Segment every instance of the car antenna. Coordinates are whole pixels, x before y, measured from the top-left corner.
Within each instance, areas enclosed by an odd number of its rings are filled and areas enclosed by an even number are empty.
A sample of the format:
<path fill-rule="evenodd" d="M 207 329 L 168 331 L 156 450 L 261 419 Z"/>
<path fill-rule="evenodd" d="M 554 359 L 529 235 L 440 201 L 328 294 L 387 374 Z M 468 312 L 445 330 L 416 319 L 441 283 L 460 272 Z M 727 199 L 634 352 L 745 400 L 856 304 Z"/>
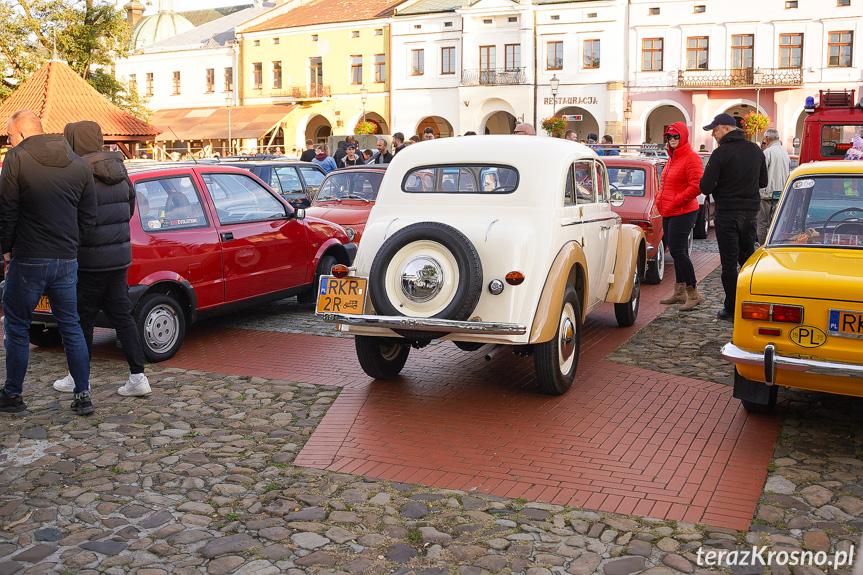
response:
<path fill-rule="evenodd" d="M 177 140 L 182 141 L 173 130 L 170 126 L 167 126 L 171 133 L 174 135 L 176 141 Z M 194 155 L 192 155 L 192 159 L 195 164 L 197 165 L 198 163 L 195 158 Z"/>

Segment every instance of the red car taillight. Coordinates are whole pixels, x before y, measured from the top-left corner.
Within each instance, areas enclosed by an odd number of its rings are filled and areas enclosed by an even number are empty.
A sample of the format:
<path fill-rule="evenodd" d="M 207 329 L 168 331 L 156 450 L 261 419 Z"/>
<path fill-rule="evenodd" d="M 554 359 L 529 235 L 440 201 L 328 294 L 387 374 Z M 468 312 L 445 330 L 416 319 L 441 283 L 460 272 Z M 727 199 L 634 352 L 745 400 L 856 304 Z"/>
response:
<path fill-rule="evenodd" d="M 630 220 L 630 224 L 638 226 L 647 234 L 653 233 L 653 227 L 650 221 L 642 220 Z"/>
<path fill-rule="evenodd" d="M 752 302 L 743 302 L 741 306 L 741 314 L 743 319 L 789 323 L 802 323 L 803 313 L 803 306 L 784 305 Z"/>

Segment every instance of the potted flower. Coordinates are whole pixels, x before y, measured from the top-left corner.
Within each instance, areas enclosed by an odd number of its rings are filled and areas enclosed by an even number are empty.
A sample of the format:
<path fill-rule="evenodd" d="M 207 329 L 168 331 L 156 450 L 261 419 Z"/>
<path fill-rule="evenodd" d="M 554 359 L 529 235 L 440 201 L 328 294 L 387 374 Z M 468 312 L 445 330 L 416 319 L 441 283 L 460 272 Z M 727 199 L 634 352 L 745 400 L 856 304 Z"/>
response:
<path fill-rule="evenodd" d="M 568 124 L 566 119 L 559 115 L 554 115 L 556 116 L 549 117 L 542 120 L 541 127 L 547 132 L 549 136 L 560 138 L 563 138 L 567 129 Z"/>
<path fill-rule="evenodd" d="M 377 124 L 371 121 L 365 120 L 357 123 L 354 129 L 354 134 L 358 135 L 369 134 L 376 134 L 379 128 Z"/>
<path fill-rule="evenodd" d="M 755 111 L 752 111 L 743 116 L 742 121 L 744 132 L 749 136 L 757 136 L 757 134 L 764 131 L 770 126 L 772 119 L 768 116 Z"/>

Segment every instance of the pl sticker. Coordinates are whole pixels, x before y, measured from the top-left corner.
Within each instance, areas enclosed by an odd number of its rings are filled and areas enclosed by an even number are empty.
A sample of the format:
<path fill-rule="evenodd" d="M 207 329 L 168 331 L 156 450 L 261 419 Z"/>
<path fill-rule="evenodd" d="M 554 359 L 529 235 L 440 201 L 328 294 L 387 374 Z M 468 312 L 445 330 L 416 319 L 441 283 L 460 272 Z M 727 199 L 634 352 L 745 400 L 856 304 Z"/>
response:
<path fill-rule="evenodd" d="M 150 220 L 147 224 L 150 229 L 160 229 L 161 227 L 161 222 L 158 220 Z"/>

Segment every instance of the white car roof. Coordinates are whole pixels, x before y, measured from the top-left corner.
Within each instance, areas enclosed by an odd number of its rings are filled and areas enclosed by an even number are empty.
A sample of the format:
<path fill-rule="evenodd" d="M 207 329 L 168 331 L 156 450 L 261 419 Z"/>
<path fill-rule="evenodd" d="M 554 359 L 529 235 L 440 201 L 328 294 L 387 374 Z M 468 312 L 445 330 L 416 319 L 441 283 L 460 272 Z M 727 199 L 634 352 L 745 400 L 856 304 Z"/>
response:
<path fill-rule="evenodd" d="M 480 135 L 448 138 L 425 141 L 408 146 L 395 155 L 387 171 L 385 182 L 387 202 L 402 203 L 391 194 L 396 186 L 400 189 L 402 180 L 407 173 L 417 168 L 440 165 L 481 164 L 511 166 L 519 172 L 519 187 L 509 196 L 515 196 L 506 200 L 502 197 L 498 198 L 501 203 L 522 202 L 522 194 L 529 194 L 536 201 L 538 194 L 547 193 L 549 201 L 557 202 L 565 183 L 566 169 L 572 162 L 582 159 L 594 159 L 598 157 L 593 150 L 582 144 L 558 138 L 516 135 Z M 473 194 L 480 197 L 489 194 Z M 414 196 L 421 194 L 408 194 Z"/>

